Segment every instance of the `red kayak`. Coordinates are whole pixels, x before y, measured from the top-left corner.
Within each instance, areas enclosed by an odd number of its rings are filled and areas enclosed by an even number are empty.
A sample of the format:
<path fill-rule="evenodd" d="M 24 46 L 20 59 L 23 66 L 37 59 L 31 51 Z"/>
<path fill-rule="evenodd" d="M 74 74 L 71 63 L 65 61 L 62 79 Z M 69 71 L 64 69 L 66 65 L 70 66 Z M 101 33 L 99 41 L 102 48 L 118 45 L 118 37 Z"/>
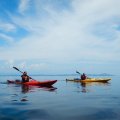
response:
<path fill-rule="evenodd" d="M 18 84 L 31 85 L 44 86 L 52 86 L 55 82 L 56 84 L 57 80 L 52 80 L 42 81 L 32 80 L 28 82 L 22 83 L 21 81 L 15 80 L 7 80 L 7 83 Z"/>

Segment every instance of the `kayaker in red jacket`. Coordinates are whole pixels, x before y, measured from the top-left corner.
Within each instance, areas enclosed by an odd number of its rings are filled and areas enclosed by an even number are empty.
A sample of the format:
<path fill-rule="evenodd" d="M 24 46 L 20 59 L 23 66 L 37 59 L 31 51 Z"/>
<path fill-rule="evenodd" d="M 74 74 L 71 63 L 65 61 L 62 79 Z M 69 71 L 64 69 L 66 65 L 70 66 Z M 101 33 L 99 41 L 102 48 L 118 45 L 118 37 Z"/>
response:
<path fill-rule="evenodd" d="M 23 73 L 22 77 L 21 75 L 22 79 L 23 84 L 25 82 L 29 82 L 30 77 L 27 75 L 27 72 L 23 72 Z"/>
<path fill-rule="evenodd" d="M 84 72 L 81 76 L 81 80 L 85 80 L 87 77 Z"/>

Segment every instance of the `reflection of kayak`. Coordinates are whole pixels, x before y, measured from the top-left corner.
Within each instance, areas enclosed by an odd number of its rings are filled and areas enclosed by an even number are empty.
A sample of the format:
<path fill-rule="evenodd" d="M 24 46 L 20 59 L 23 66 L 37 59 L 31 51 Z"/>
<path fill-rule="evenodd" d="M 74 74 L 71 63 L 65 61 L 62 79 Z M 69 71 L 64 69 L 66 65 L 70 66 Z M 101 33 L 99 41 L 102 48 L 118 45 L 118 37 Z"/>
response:
<path fill-rule="evenodd" d="M 111 78 L 88 78 L 84 80 L 78 79 L 66 79 L 66 81 L 81 82 L 83 83 L 86 82 L 109 82 L 107 81 L 111 80 Z"/>
<path fill-rule="evenodd" d="M 7 83 L 18 84 L 31 85 L 44 86 L 52 86 L 53 84 L 57 82 L 57 80 L 53 80 L 41 81 L 32 80 L 28 82 L 22 83 L 21 81 L 15 80 L 7 80 Z"/>
<path fill-rule="evenodd" d="M 22 91 L 20 92 L 25 93 L 32 91 L 32 92 L 35 91 L 36 88 L 40 88 L 41 90 L 48 91 L 54 91 L 58 88 L 51 86 L 43 86 L 35 85 L 37 86 L 33 85 L 27 85 L 21 84 Z"/>

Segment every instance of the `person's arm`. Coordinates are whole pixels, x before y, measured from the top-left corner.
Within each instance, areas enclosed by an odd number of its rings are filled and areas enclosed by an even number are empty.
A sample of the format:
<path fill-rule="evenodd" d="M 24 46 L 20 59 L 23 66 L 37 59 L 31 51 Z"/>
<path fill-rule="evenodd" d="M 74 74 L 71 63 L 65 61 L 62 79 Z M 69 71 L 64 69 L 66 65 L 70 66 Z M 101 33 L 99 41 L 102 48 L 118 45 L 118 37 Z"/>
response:
<path fill-rule="evenodd" d="M 30 76 L 29 79 L 32 79 Z"/>

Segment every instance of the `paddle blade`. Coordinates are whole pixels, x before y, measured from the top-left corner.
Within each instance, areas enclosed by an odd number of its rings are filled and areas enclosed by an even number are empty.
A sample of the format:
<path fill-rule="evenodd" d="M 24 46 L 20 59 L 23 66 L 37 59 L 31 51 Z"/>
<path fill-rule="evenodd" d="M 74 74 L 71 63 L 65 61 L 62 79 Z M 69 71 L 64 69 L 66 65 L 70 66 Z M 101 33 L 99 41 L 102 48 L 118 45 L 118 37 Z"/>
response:
<path fill-rule="evenodd" d="M 13 68 L 15 69 L 19 71 L 20 71 L 18 68 L 14 67 Z"/>
<path fill-rule="evenodd" d="M 80 74 L 77 70 L 76 73 Z"/>

